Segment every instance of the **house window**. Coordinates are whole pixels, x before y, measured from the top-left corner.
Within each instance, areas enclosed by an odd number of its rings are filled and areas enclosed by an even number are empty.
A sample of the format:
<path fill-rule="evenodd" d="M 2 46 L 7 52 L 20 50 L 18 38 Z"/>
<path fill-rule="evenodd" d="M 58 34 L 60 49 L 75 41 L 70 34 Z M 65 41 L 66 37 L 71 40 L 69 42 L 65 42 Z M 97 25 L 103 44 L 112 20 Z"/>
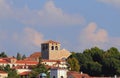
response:
<path fill-rule="evenodd" d="M 64 78 L 62 75 L 61 78 Z"/>
<path fill-rule="evenodd" d="M 14 63 L 12 66 L 13 67 L 15 67 Z"/>

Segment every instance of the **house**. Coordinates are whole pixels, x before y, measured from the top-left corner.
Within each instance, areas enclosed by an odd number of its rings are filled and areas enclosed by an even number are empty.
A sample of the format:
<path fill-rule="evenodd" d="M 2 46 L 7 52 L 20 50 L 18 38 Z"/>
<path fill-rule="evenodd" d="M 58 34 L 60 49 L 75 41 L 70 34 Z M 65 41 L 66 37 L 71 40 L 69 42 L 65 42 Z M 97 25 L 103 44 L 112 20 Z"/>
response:
<path fill-rule="evenodd" d="M 30 55 L 30 56 L 23 60 L 30 61 L 35 61 L 39 62 L 39 58 L 41 57 L 41 52 L 34 52 L 34 53 Z"/>
<path fill-rule="evenodd" d="M 42 59 L 53 60 L 59 60 L 68 58 L 71 54 L 68 50 L 63 49 L 61 50 L 60 46 L 62 45 L 58 42 L 52 40 L 48 40 L 50 41 L 47 41 L 41 44 L 41 53 Z"/>
<path fill-rule="evenodd" d="M 32 72 L 28 71 L 25 71 L 23 73 L 22 71 L 19 75 L 22 77 L 20 78 L 29 78 L 29 74 Z"/>
<path fill-rule="evenodd" d="M 69 71 L 68 73 L 67 71 L 67 75 L 68 77 L 66 78 L 92 78 L 87 74 L 81 73 L 73 71 Z"/>
<path fill-rule="evenodd" d="M 16 66 L 23 65 L 32 65 L 30 66 L 34 65 L 37 65 L 39 63 L 35 61 L 31 61 L 19 60 L 15 59 L 17 58 L 13 58 L 9 57 L 11 58 L 7 57 L 9 58 L 0 58 L 0 66 L 6 67 L 4 66 L 9 65 L 11 69 L 12 68 Z"/>
<path fill-rule="evenodd" d="M 37 65 L 39 62 L 39 58 L 42 57 L 41 63 L 45 65 L 47 66 L 45 67 L 51 68 L 55 68 L 59 67 L 61 69 L 55 70 L 57 69 L 52 69 L 54 70 L 61 73 L 62 75 L 63 71 L 64 73 L 63 68 L 64 70 L 68 67 L 67 66 L 65 59 L 71 55 L 71 53 L 67 50 L 63 49 L 62 51 L 60 48 L 60 43 L 55 41 L 50 40 L 41 44 L 41 52 L 36 52 L 30 55 L 30 56 L 23 60 L 17 60 L 17 59 L 12 57 L 4 58 L 0 58 L 0 66 L 4 66 L 4 68 L 7 64 L 8 65 L 11 67 L 9 68 L 16 69 L 18 74 L 22 76 L 21 77 L 25 76 L 26 78 L 28 75 L 30 71 L 31 73 L 31 71 L 30 67 L 33 66 Z M 67 77 L 64 75 L 63 75 L 63 76 Z"/>
<path fill-rule="evenodd" d="M 17 72 L 17 74 L 20 74 L 24 72 L 31 72 L 31 66 L 27 65 L 19 65 L 12 68 L 13 70 L 14 68 Z"/>
<path fill-rule="evenodd" d="M 57 67 L 55 68 L 51 68 L 50 71 L 50 78 L 67 78 L 67 72 L 68 70 L 64 68 Z"/>
<path fill-rule="evenodd" d="M 54 67 L 58 67 L 58 66 L 63 68 L 67 68 L 67 65 L 65 60 L 44 60 L 46 59 L 42 60 L 42 64 L 43 64 L 50 67 L 50 68 Z"/>
<path fill-rule="evenodd" d="M 4 71 L 0 71 L 0 78 L 7 78 L 8 77 L 8 73 Z"/>

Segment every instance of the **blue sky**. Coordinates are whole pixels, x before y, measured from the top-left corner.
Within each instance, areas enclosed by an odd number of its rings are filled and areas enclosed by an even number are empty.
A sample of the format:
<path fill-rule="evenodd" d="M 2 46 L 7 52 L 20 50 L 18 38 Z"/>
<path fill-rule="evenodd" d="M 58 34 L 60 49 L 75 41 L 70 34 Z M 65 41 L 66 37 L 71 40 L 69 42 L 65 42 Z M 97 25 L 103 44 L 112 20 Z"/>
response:
<path fill-rule="evenodd" d="M 39 51 L 41 51 L 40 46 L 41 43 L 47 40 L 52 40 L 59 41 L 61 44 L 62 48 L 64 48 L 70 51 L 82 52 L 84 49 L 89 48 L 96 46 L 97 46 L 105 50 L 110 48 L 111 47 L 117 47 L 120 51 L 120 30 L 119 32 L 120 26 L 120 0 L 63 0 L 65 1 L 57 0 L 0 0 L 0 52 L 4 51 L 9 55 L 16 55 L 17 51 L 23 54 L 29 55 L 34 52 Z"/>

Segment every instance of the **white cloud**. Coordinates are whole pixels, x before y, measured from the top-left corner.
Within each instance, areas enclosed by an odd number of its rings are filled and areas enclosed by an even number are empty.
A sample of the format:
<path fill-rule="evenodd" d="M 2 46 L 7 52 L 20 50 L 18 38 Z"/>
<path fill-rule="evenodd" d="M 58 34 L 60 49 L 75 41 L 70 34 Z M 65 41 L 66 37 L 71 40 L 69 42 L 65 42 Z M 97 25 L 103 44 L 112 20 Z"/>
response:
<path fill-rule="evenodd" d="M 97 1 L 101 2 L 113 5 L 113 6 L 120 7 L 120 0 L 99 0 Z"/>
<path fill-rule="evenodd" d="M 95 23 L 91 23 L 82 31 L 81 35 L 82 35 L 81 39 L 82 37 L 81 41 L 82 39 L 84 44 L 84 41 L 86 44 L 86 41 L 88 42 L 99 43 L 100 42 L 101 43 L 102 42 L 103 43 L 107 41 L 108 40 L 108 36 L 107 31 L 106 31 L 103 29 L 98 29 L 97 31 L 97 25 Z M 86 40 L 84 39 L 88 39 Z"/>
<path fill-rule="evenodd" d="M 14 13 L 11 11 L 13 11 L 11 6 L 5 1 L 7 0 L 0 0 L 0 18 L 3 18 L 1 19 L 6 18 L 12 17 L 10 16 Z"/>
<path fill-rule="evenodd" d="M 53 1 L 47 1 L 45 5 L 44 5 L 42 9 L 38 10 L 32 10 L 27 6 L 26 6 L 23 8 L 15 8 L 14 6 L 14 8 L 10 5 L 8 4 L 6 0 L 1 0 L 0 5 L 1 3 L 0 8 L 1 10 L 0 17 L 3 17 L 4 15 L 4 19 L 6 17 L 10 19 L 12 18 L 13 19 L 28 25 L 32 25 L 36 26 L 34 25 L 45 26 L 58 26 L 56 25 L 63 26 L 74 25 L 78 24 L 82 24 L 84 22 L 84 18 L 77 14 L 73 14 L 65 13 L 61 8 L 57 8 L 54 3 Z"/>
<path fill-rule="evenodd" d="M 83 18 L 82 18 L 79 16 L 67 14 L 68 13 L 63 12 L 61 8 L 57 8 L 54 4 L 53 1 L 50 1 L 46 3 L 43 9 L 44 10 L 39 11 L 39 13 L 40 19 L 42 17 L 44 24 L 47 20 L 48 22 L 47 21 L 48 25 L 53 23 L 54 24 L 58 25 L 56 24 L 61 24 L 65 25 L 63 24 L 68 25 L 75 24 L 79 24 L 83 23 Z"/>
<path fill-rule="evenodd" d="M 27 27 L 23 29 L 23 30 L 24 31 L 11 33 L 7 32 L 5 29 L 1 30 L 0 28 L 0 51 L 6 51 L 7 53 L 8 54 L 13 55 L 17 52 L 26 52 L 25 54 L 29 54 L 27 52 L 32 53 L 30 52 L 36 51 L 40 51 L 41 43 L 44 42 L 44 36 L 39 32 L 34 29 Z"/>
<path fill-rule="evenodd" d="M 88 24 L 88 26 L 81 31 L 79 39 L 80 41 L 80 48 L 83 50 L 87 48 L 95 47 L 96 46 L 100 48 L 105 49 L 105 50 L 111 47 L 115 47 L 119 49 L 120 51 L 120 37 L 113 37 L 109 36 L 107 31 L 104 29 L 102 29 L 98 28 L 97 24 L 93 22 L 93 23 Z"/>
<path fill-rule="evenodd" d="M 109 39 L 107 31 L 103 29 L 98 29 L 96 23 L 90 23 L 86 28 L 81 31 L 80 36 L 80 42 L 81 46 L 83 49 L 92 47 L 96 46 L 100 47 L 104 47 L 102 46 L 109 41 Z"/>
<path fill-rule="evenodd" d="M 25 28 L 23 32 L 21 33 L 15 33 L 13 37 L 13 38 L 17 43 L 18 41 L 18 45 L 19 44 L 26 47 L 35 46 L 36 47 L 40 47 L 40 44 L 44 41 L 43 36 L 42 34 L 35 30 L 31 28 L 27 28 L 29 27 Z"/>

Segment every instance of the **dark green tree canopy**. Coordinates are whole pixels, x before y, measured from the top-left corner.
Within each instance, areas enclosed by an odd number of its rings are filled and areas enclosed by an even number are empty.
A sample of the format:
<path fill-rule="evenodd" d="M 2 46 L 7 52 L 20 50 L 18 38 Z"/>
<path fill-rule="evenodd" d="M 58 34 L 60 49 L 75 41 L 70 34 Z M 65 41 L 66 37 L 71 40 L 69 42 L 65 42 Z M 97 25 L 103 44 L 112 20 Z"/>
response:
<path fill-rule="evenodd" d="M 21 54 L 19 53 L 17 53 L 16 59 L 19 60 L 23 59 L 22 58 Z"/>
<path fill-rule="evenodd" d="M 1 52 L 0 54 L 0 58 L 3 58 L 8 56 L 4 53 L 6 52 Z"/>
<path fill-rule="evenodd" d="M 80 68 L 80 72 L 83 71 L 81 72 L 87 73 L 92 76 L 112 76 L 116 75 L 120 76 L 120 53 L 118 49 L 114 47 L 112 47 L 106 51 L 103 50 L 97 47 L 92 47 L 94 48 L 84 50 L 83 53 L 75 53 L 75 52 L 68 58 L 76 58 L 78 60 Z"/>
<path fill-rule="evenodd" d="M 79 63 L 77 59 L 73 57 L 74 58 L 68 58 L 67 61 L 68 65 L 69 64 L 71 71 L 79 71 L 80 69 Z"/>
<path fill-rule="evenodd" d="M 22 59 L 23 61 L 26 57 L 25 53 L 22 57 Z"/>

